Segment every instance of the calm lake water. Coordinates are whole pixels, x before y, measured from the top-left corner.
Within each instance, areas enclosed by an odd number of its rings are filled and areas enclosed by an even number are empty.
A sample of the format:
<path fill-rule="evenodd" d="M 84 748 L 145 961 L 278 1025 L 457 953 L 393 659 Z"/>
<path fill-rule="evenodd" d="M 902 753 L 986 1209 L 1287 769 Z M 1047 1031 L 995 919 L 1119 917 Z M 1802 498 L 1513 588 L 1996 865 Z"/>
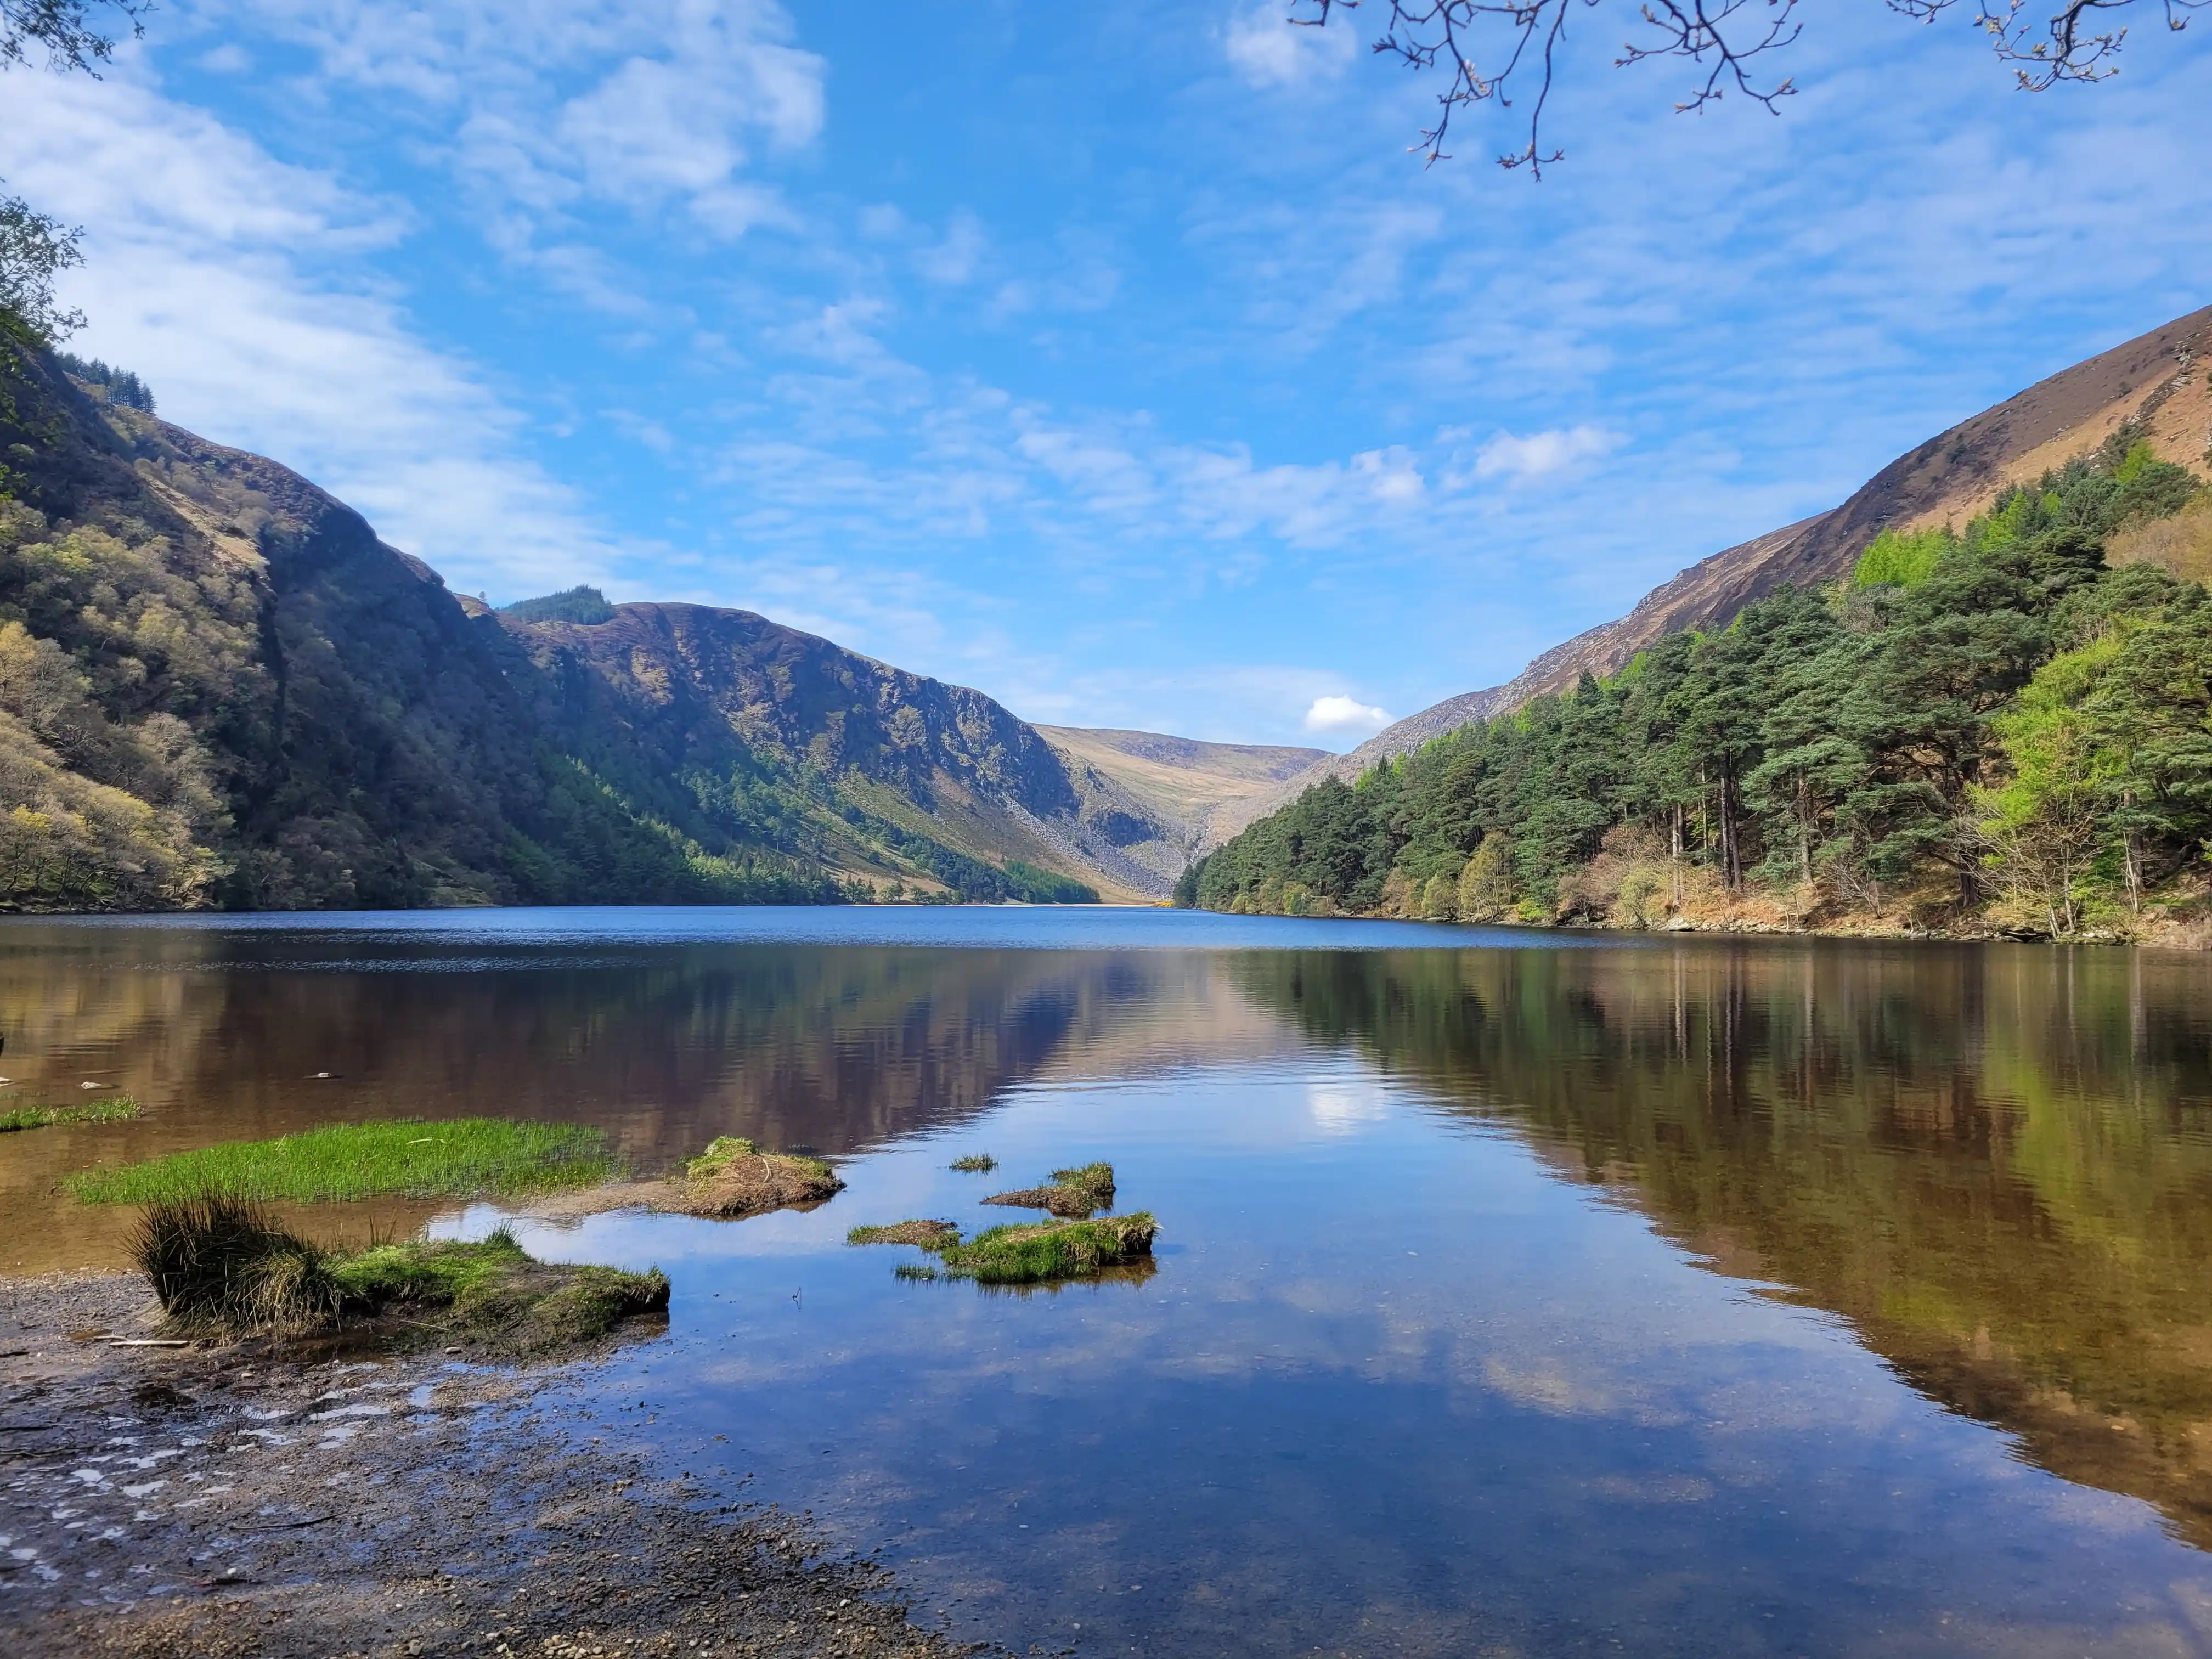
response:
<path fill-rule="evenodd" d="M 76 1098 L 85 1080 L 129 1089 L 150 1108 L 143 1122 L 0 1136 L 1 1269 L 112 1261 L 118 1218 L 53 1195 L 69 1170 L 341 1117 L 492 1112 L 599 1123 L 639 1170 L 664 1169 L 720 1133 L 836 1157 L 849 1188 L 823 1208 L 726 1224 L 629 1212 L 520 1229 L 538 1255 L 664 1267 L 675 1284 L 670 1333 L 555 1384 L 547 1406 L 582 1432 L 643 1444 L 713 1501 L 776 1500 L 881 1558 L 964 1634 L 1085 1654 L 2179 1654 L 2212 1647 L 2212 962 L 2111 950 L 1626 939 L 1100 910 L 597 911 L 0 925 L 0 1100 Z M 1152 1209 L 1164 1228 L 1152 1273 L 1025 1295 L 893 1277 L 909 1250 L 845 1247 L 850 1225 L 924 1216 L 988 1225 L 981 1196 L 1096 1158 L 1115 1164 L 1123 1208 Z M 325 1233 L 399 1220 L 476 1233 L 501 1218 L 483 1206 L 314 1214 Z M 1001 1160 L 988 1176 L 945 1167 L 975 1150 Z"/>

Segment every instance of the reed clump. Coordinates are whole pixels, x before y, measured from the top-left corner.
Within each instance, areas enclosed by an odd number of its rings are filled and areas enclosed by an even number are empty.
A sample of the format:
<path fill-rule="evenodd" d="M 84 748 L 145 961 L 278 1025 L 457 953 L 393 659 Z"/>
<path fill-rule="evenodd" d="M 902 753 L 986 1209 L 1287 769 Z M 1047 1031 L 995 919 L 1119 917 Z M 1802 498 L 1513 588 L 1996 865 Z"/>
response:
<path fill-rule="evenodd" d="M 268 1140 L 225 1143 L 70 1177 L 64 1185 L 82 1201 L 94 1203 L 182 1204 L 222 1197 L 263 1202 L 315 1202 L 394 1195 L 451 1198 L 513 1195 L 596 1184 L 607 1179 L 615 1167 L 601 1130 L 586 1126 L 474 1118 L 438 1121 L 404 1119 L 360 1124 L 329 1125 Z"/>
<path fill-rule="evenodd" d="M 673 1178 L 676 1198 L 659 1206 L 710 1218 L 732 1219 L 785 1207 L 808 1207 L 826 1200 L 846 1185 L 825 1160 L 801 1155 L 763 1152 L 749 1139 L 726 1136 L 715 1139 L 702 1154 L 688 1162 L 682 1175 Z"/>
<path fill-rule="evenodd" d="M 963 1156 L 953 1161 L 949 1167 L 952 1171 L 965 1173 L 988 1173 L 998 1168 L 998 1160 L 987 1152 Z"/>
<path fill-rule="evenodd" d="M 142 1104 L 128 1094 L 118 1094 L 74 1105 L 28 1105 L 0 1111 L 0 1133 L 58 1126 L 129 1121 L 143 1115 Z"/>
<path fill-rule="evenodd" d="M 538 1262 L 503 1228 L 481 1241 L 416 1241 L 381 1243 L 349 1255 L 326 1252 L 277 1224 L 258 1204 L 221 1194 L 204 1200 L 158 1202 L 147 1207 L 133 1239 L 134 1254 L 173 1328 L 217 1338 L 262 1334 L 297 1338 L 365 1326 L 390 1343 L 459 1342 L 517 1356 L 546 1352 L 603 1336 L 626 1316 L 666 1310 L 670 1287 L 664 1274 Z"/>

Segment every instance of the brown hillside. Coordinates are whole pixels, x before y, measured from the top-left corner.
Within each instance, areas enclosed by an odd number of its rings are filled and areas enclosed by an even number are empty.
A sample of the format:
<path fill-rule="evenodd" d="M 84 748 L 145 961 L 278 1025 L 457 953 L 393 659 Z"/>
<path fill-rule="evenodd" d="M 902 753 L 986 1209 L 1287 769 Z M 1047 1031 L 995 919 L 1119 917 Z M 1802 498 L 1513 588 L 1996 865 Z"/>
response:
<path fill-rule="evenodd" d="M 1209 843 L 1217 818 L 1242 803 L 1265 794 L 1283 780 L 1300 774 L 1328 757 L 1325 750 L 1299 747 L 1224 744 L 1129 730 L 1041 726 L 1035 728 L 1059 754 L 1085 799 L 1085 817 L 1127 857 L 1171 884 L 1196 850 Z"/>
<path fill-rule="evenodd" d="M 1939 434 L 1889 464 L 1840 506 L 1713 555 L 1648 593 L 1627 616 L 1595 628 L 1547 651 L 1504 685 L 1460 695 L 1400 721 L 1345 755 L 1328 757 L 1262 793 L 1236 803 L 1218 817 L 1206 844 L 1214 845 L 1328 776 L 1351 778 L 1384 758 L 1404 753 L 1459 726 L 1514 708 L 1539 695 L 1571 686 L 1582 673 L 1611 674 L 1660 637 L 1687 629 L 1723 626 L 1747 604 L 1784 586 L 1826 583 L 1844 574 L 1881 529 L 1965 521 L 1989 507 L 2001 491 L 2093 450 L 2123 422 L 2136 420 L 2160 458 L 2198 466 L 2212 447 L 2212 386 L 2205 372 L 2212 357 L 2212 308 L 2208 307 L 2069 368 Z"/>

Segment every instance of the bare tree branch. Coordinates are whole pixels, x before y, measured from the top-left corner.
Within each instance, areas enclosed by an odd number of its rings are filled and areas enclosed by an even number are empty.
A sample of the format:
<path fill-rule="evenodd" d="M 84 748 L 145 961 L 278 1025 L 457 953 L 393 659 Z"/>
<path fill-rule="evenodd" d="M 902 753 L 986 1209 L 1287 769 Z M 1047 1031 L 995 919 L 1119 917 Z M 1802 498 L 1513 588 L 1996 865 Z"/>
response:
<path fill-rule="evenodd" d="M 1525 143 L 1497 159 L 1508 170 L 1527 167 L 1534 178 L 1564 153 L 1543 149 L 1543 119 L 1558 71 L 1557 55 L 1571 10 L 1599 7 L 1605 0 L 1388 0 L 1389 19 L 1373 49 L 1422 72 L 1444 68 L 1451 76 L 1437 96 L 1438 115 L 1413 147 L 1429 165 L 1449 157 L 1444 143 L 1455 115 L 1468 106 L 1487 102 L 1511 109 L 1516 76 L 1534 82 Z M 1624 43 L 1616 67 L 1660 57 L 1687 59 L 1705 73 L 1675 109 L 1693 112 L 1733 91 L 1771 110 L 1796 90 L 1791 77 L 1764 77 L 1754 60 L 1791 46 L 1801 33 L 1796 0 L 1639 0 L 1643 36 Z M 2100 27 L 2100 14 L 2124 9 L 2136 0 L 2058 0 L 2060 9 L 2040 22 L 2028 10 L 2034 0 L 1975 0 L 1977 23 L 1990 35 L 1998 58 L 2014 64 L 2021 88 L 2040 92 L 2063 81 L 2094 82 L 2112 75 L 2126 29 Z M 1357 11 L 1366 0 L 1291 0 L 1292 25 L 1326 27 L 1337 10 Z M 1893 11 L 1928 22 L 1965 0 L 1885 0 Z M 2160 0 L 2169 32 L 2185 29 L 2190 14 L 2212 0 Z"/>
<path fill-rule="evenodd" d="M 0 67 L 27 64 L 32 49 L 42 50 L 51 68 L 98 76 L 97 66 L 111 59 L 117 40 L 98 25 L 110 15 L 128 24 L 133 39 L 143 33 L 143 16 L 152 9 L 152 0 L 0 0 Z"/>

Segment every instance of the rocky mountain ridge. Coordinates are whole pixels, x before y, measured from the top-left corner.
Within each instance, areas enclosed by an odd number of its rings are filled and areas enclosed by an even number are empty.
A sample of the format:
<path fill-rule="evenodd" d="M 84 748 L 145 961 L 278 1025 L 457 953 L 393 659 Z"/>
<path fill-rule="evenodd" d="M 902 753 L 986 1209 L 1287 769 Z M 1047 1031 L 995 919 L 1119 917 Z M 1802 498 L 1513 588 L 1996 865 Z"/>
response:
<path fill-rule="evenodd" d="M 541 902 L 819 901 L 858 894 L 1144 900 L 1165 896 L 1193 829 L 1070 751 L 1084 732 L 1047 737 L 980 692 L 901 671 L 750 612 L 674 604 L 615 605 L 591 623 L 504 614 L 451 592 L 428 565 L 382 543 L 361 515 L 281 465 L 204 440 L 26 352 L 6 374 L 0 507 L 0 903 L 16 908 L 337 908 Z"/>

